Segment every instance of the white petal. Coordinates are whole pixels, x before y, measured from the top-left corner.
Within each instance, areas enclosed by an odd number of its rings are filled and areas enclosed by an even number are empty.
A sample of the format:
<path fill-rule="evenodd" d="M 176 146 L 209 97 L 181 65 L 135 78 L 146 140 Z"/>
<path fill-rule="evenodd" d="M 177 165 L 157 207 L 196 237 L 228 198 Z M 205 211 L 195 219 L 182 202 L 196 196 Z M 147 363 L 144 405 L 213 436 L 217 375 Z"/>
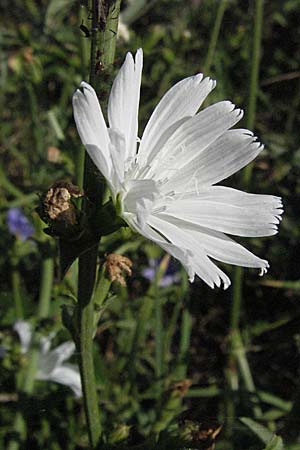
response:
<path fill-rule="evenodd" d="M 227 131 L 211 144 L 207 147 L 194 159 L 185 166 L 176 171 L 164 188 L 166 190 L 173 190 L 177 192 L 185 192 L 188 190 L 197 190 L 200 188 L 207 187 L 220 181 L 230 176 L 245 166 L 250 162 L 262 151 L 263 147 L 256 139 L 250 131 L 241 129 Z"/>
<path fill-rule="evenodd" d="M 68 359 L 72 356 L 75 351 L 75 346 L 74 342 L 70 341 L 68 341 L 58 346 L 53 350 L 51 352 L 56 358 L 56 365 L 59 365 L 64 361 Z"/>
<path fill-rule="evenodd" d="M 172 202 L 167 205 L 161 216 L 166 217 L 171 216 L 201 227 L 204 227 L 234 235 L 252 237 L 270 236 L 277 233 L 277 226 L 281 220 L 280 216 L 283 212 L 281 199 L 270 195 L 251 194 L 222 186 L 214 186 L 206 190 L 195 193 L 187 194 L 178 199 L 174 198 Z"/>
<path fill-rule="evenodd" d="M 203 247 L 209 256 L 219 261 L 230 264 L 244 267 L 255 268 L 266 270 L 270 267 L 266 260 L 261 259 L 236 242 L 231 239 L 227 236 L 221 233 L 215 231 L 202 229 L 202 232 L 193 232 L 193 235 L 202 243 Z"/>
<path fill-rule="evenodd" d="M 138 113 L 143 57 L 142 51 L 140 48 L 136 53 L 135 62 L 131 53 L 127 53 L 126 58 L 114 81 L 109 98 L 108 109 L 108 115 L 110 127 L 116 129 L 125 137 L 126 145 L 124 149 L 124 161 L 135 156 L 136 152 L 138 125 Z"/>
<path fill-rule="evenodd" d="M 38 365 L 38 373 L 39 379 L 49 379 L 53 371 L 57 367 L 61 365 L 63 361 L 69 358 L 73 354 L 75 350 L 75 346 L 73 342 L 69 341 L 57 347 L 53 350 L 46 353 L 42 352 L 39 354 Z"/>
<path fill-rule="evenodd" d="M 14 324 L 13 327 L 14 331 L 16 331 L 19 337 L 21 346 L 21 352 L 26 354 L 30 347 L 32 335 L 32 328 L 31 324 L 25 321 L 21 320 L 17 320 Z"/>
<path fill-rule="evenodd" d="M 80 375 L 78 369 L 75 365 L 71 364 L 65 364 L 55 368 L 47 378 L 44 378 L 37 375 L 36 379 L 53 381 L 54 382 L 65 385 L 71 388 L 77 398 L 82 396 L 82 391 Z"/>
<path fill-rule="evenodd" d="M 112 166 L 111 157 L 107 158 L 107 157 L 98 146 L 89 144 L 86 144 L 85 147 L 90 157 L 94 163 L 95 165 L 105 178 L 109 181 L 113 174 Z"/>
<path fill-rule="evenodd" d="M 148 239 L 154 242 L 162 248 L 168 253 L 172 256 L 179 260 L 184 267 L 188 274 L 191 282 L 195 281 L 194 280 L 194 271 L 191 265 L 191 252 L 187 249 L 182 247 L 178 247 L 172 243 L 166 240 L 162 235 L 158 233 L 147 224 L 142 224 L 138 223 L 136 219 L 133 215 L 127 214 L 124 218 L 133 229 Z"/>
<path fill-rule="evenodd" d="M 151 164 L 153 167 L 153 172 L 162 177 L 179 173 L 191 160 L 194 162 L 196 157 L 199 157 L 204 150 L 221 136 L 226 131 L 237 123 L 243 117 L 243 112 L 239 109 L 235 109 L 235 107 L 230 101 L 223 101 L 208 107 L 193 117 L 183 123 L 173 134 L 166 143 L 163 149 Z"/>
<path fill-rule="evenodd" d="M 106 125 L 102 113 L 97 96 L 93 88 L 88 83 L 82 82 L 81 87 L 83 91 L 77 89 L 73 96 L 73 111 L 77 129 L 83 144 L 86 148 L 95 164 L 105 177 L 109 177 L 109 171 L 111 168 L 111 164 L 108 143 L 109 145 L 109 138 Z"/>
<path fill-rule="evenodd" d="M 178 248 L 184 248 L 188 250 L 190 254 L 190 261 L 193 271 L 212 288 L 215 286 L 220 287 L 222 281 L 225 290 L 230 285 L 230 281 L 226 274 L 220 269 L 208 258 L 206 253 L 200 243 L 193 237 L 192 233 L 188 232 L 181 227 L 179 227 L 156 216 L 150 216 L 148 223 L 156 230 L 163 235 Z"/>
<path fill-rule="evenodd" d="M 165 144 L 174 133 L 182 124 L 191 119 L 189 115 L 178 121 L 173 124 L 163 132 L 159 140 L 155 144 L 151 151 L 147 156 L 147 158 L 143 164 L 139 158 L 140 154 L 138 154 L 138 165 L 139 169 L 136 176 L 140 178 L 145 177 L 149 177 L 158 178 L 158 174 L 155 172 L 158 166 L 160 173 L 162 170 L 170 167 L 170 162 L 166 163 L 161 156 L 163 152 Z M 174 167 L 174 164 L 172 160 L 172 167 Z M 146 161 L 146 165 L 144 165 Z"/>
<path fill-rule="evenodd" d="M 265 272 L 269 267 L 268 261 L 259 258 L 241 245 L 234 241 L 224 234 L 213 230 L 198 226 L 197 228 L 192 224 L 173 218 L 169 218 L 170 223 L 176 225 L 198 242 L 208 256 L 219 261 L 226 263 L 245 267 L 258 268 Z"/>
<path fill-rule="evenodd" d="M 127 191 L 124 195 L 122 199 L 125 212 L 126 211 L 135 214 L 137 221 L 142 228 L 146 221 L 148 216 L 152 209 L 152 206 L 159 194 L 156 184 L 153 180 L 129 180 L 125 185 L 125 190 Z"/>
<path fill-rule="evenodd" d="M 40 340 L 40 353 L 45 354 L 46 354 L 49 352 L 51 345 L 52 340 L 54 337 L 56 333 L 54 331 L 47 336 L 42 336 Z"/>
<path fill-rule="evenodd" d="M 148 164 L 148 158 L 152 159 L 152 152 L 167 129 L 186 117 L 194 116 L 207 96 L 215 86 L 216 82 L 208 78 L 203 79 L 203 75 L 199 74 L 182 80 L 173 86 L 163 97 L 155 109 L 147 124 L 142 137 L 139 152 L 139 161 L 141 166 Z"/>
<path fill-rule="evenodd" d="M 112 160 L 113 169 L 109 180 L 110 188 L 115 196 L 120 190 L 121 186 L 124 180 L 125 168 L 125 162 L 124 160 L 125 154 L 124 150 L 126 145 L 124 135 L 120 134 L 116 129 L 109 128 L 110 144 L 109 149 L 110 147 L 110 152 Z"/>

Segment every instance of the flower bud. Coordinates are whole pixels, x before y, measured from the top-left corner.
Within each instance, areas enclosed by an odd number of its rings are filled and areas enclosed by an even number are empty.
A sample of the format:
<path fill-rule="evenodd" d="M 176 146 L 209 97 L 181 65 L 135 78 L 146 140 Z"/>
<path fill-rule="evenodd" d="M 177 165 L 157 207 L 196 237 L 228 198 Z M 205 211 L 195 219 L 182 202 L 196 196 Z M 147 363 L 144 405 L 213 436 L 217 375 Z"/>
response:
<path fill-rule="evenodd" d="M 123 286 L 126 286 L 125 275 L 132 276 L 132 271 L 131 269 L 132 265 L 132 261 L 128 258 L 124 256 L 116 254 L 110 254 L 106 256 L 106 260 L 105 265 L 108 278 L 112 281 L 116 281 Z"/>
<path fill-rule="evenodd" d="M 45 221 L 49 226 L 48 233 L 54 236 L 61 236 L 73 238 L 79 231 L 79 224 L 80 212 L 72 200 L 83 196 L 83 194 L 78 187 L 69 182 L 61 181 L 57 181 L 51 186 L 44 195 L 40 206 L 38 212 L 43 221 Z"/>

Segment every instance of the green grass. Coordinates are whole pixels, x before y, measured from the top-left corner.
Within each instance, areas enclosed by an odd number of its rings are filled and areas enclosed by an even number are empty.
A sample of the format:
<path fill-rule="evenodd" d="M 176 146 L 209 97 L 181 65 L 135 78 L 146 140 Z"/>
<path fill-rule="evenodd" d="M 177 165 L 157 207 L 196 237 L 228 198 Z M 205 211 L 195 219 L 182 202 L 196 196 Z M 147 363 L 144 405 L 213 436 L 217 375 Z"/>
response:
<path fill-rule="evenodd" d="M 246 450 L 281 449 L 281 437 L 287 450 L 296 450 L 298 444 L 300 387 L 299 378 L 300 349 L 299 326 L 300 315 L 299 294 L 299 208 L 300 182 L 299 114 L 300 94 L 299 76 L 288 76 L 299 71 L 299 4 L 298 0 L 264 2 L 263 17 L 257 13 L 258 1 L 175 1 L 161 0 L 132 9 L 123 2 L 124 20 L 130 23 L 130 41 L 118 40 L 113 73 L 118 70 L 126 52 L 143 46 L 145 56 L 140 111 L 140 132 L 163 93 L 176 81 L 202 70 L 217 80 L 217 86 L 207 100 L 207 104 L 228 98 L 248 112 L 248 118 L 242 126 L 252 127 L 266 148 L 251 168 L 251 192 L 279 195 L 283 197 L 285 212 L 279 235 L 273 238 L 247 240 L 247 248 L 270 261 L 271 269 L 262 280 L 255 271 L 245 270 L 243 278 L 243 290 L 236 288 L 239 304 L 232 319 L 232 287 L 229 291 L 211 290 L 199 280 L 190 286 L 180 266 L 181 282 L 170 287 L 158 288 L 158 276 L 151 284 L 143 278 L 142 271 L 150 258 L 163 256 L 160 249 L 123 229 L 102 239 L 99 249 L 99 261 L 104 262 L 104 253 L 120 252 L 133 260 L 133 276 L 129 279 L 127 289 L 113 284 L 106 306 L 101 312 L 92 348 L 104 441 L 102 448 L 169 449 L 187 449 L 184 439 L 191 430 L 208 423 L 224 425 L 216 440 L 216 450 Z M 58 279 L 58 250 L 49 264 L 49 247 L 36 211 L 40 195 L 56 180 L 67 179 L 82 184 L 82 150 L 72 116 L 71 97 L 82 78 L 87 79 L 89 71 L 89 41 L 79 28 L 81 22 L 90 27 L 89 13 L 73 1 L 3 1 L 0 29 L 0 104 L 2 116 L 0 131 L 0 262 L 1 284 L 0 346 L 6 350 L 1 360 L 0 389 L 1 413 L 0 448 L 9 448 L 15 418 L 23 417 L 19 431 L 28 430 L 23 448 L 34 450 L 82 450 L 89 447 L 82 400 L 75 399 L 70 390 L 58 384 L 38 381 L 27 391 L 21 388 L 21 378 L 32 362 L 21 352 L 18 339 L 12 328 L 14 321 L 21 316 L 36 325 L 38 335 L 56 331 L 55 344 L 71 339 L 69 333 L 62 323 L 61 310 L 65 303 L 72 312 L 77 293 L 75 264 L 62 282 Z M 7 209 L 14 206 L 21 206 L 35 228 L 34 240 L 22 243 L 9 234 L 6 221 Z M 95 82 L 99 89 L 101 100 L 107 97 L 111 77 L 110 73 L 103 81 L 98 73 Z M 191 379 L 192 387 L 181 397 L 174 386 L 176 381 Z M 245 182 L 242 174 L 232 177 L 230 185 L 240 189 Z M 260 60 L 255 44 L 261 19 Z M 232 280 L 235 269 L 226 266 Z"/>

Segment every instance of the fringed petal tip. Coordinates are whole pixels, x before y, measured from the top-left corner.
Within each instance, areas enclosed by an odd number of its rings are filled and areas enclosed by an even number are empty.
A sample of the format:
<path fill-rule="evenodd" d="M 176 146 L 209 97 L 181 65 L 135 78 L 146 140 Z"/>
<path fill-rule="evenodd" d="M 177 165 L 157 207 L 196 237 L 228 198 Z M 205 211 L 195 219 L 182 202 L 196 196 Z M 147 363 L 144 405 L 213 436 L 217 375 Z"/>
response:
<path fill-rule="evenodd" d="M 136 62 L 138 58 L 143 58 L 143 52 L 142 48 L 138 48 L 135 55 L 135 60 Z"/>
<path fill-rule="evenodd" d="M 133 64 L 137 64 L 138 62 L 142 62 L 143 58 L 143 52 L 142 48 L 138 48 L 134 56 L 131 52 L 127 52 L 126 55 L 124 63 L 128 63 L 130 59 L 130 63 Z"/>
<path fill-rule="evenodd" d="M 214 89 L 216 87 L 217 83 L 217 81 L 209 77 L 210 76 L 204 77 L 204 74 L 200 72 L 193 76 L 194 81 L 196 81 L 198 85 L 201 83 L 207 83 L 208 86 L 210 91 Z"/>
<path fill-rule="evenodd" d="M 211 273 L 211 277 L 205 278 L 204 280 L 207 285 L 211 288 L 214 289 L 215 287 L 219 288 L 222 286 L 224 290 L 229 289 L 227 288 L 231 285 L 231 281 L 230 279 L 221 269 L 213 264 L 214 270 L 215 271 Z M 203 276 L 199 273 L 195 272 L 191 266 L 187 267 L 185 267 L 188 272 L 189 278 L 189 280 L 192 284 L 195 280 L 195 276 L 196 274 L 199 278 L 199 279 L 203 280 Z"/>
<path fill-rule="evenodd" d="M 261 267 L 260 268 L 259 276 L 261 277 L 267 273 L 269 268 L 270 268 L 270 266 L 268 262 L 269 261 L 264 260 L 260 260 L 265 264 Z"/>
<path fill-rule="evenodd" d="M 230 286 L 231 285 L 231 281 L 227 275 L 223 273 L 221 274 L 223 275 L 218 276 L 214 281 L 210 283 L 206 282 L 212 289 L 215 289 L 215 287 L 220 288 L 221 288 L 222 286 L 223 290 L 227 290 Z"/>
<path fill-rule="evenodd" d="M 94 92 L 94 90 L 92 86 L 88 83 L 84 81 L 81 81 L 80 86 L 82 89 L 86 89 L 90 91 Z"/>

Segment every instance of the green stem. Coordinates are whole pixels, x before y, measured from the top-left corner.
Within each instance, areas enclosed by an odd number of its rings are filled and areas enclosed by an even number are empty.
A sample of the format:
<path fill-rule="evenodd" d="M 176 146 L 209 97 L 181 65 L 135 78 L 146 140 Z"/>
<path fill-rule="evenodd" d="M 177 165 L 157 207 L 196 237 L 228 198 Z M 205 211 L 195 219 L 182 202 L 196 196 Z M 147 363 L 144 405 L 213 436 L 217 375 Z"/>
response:
<path fill-rule="evenodd" d="M 79 259 L 78 294 L 77 322 L 78 332 L 76 343 L 79 355 L 79 363 L 83 392 L 83 397 L 90 444 L 91 449 L 96 449 L 100 443 L 101 433 L 101 425 L 96 386 L 93 353 L 94 316 L 95 312 L 93 291 L 95 285 L 98 244 L 84 253 Z M 120 0 L 109 2 L 105 0 L 92 0 L 91 54 L 90 59 L 90 83 L 95 86 L 97 79 L 97 56 L 101 54 L 102 70 L 107 69 L 114 59 Z M 84 175 L 83 188 L 90 202 L 83 202 L 83 213 L 88 217 L 92 217 L 90 209 L 101 207 L 102 197 L 99 191 L 99 186 L 95 174 L 95 168 L 89 157 L 85 154 L 84 165 Z M 99 11 L 106 11 L 107 3 L 111 4 L 107 15 L 100 22 Z M 100 24 L 104 29 L 99 31 Z M 82 167 L 78 169 L 80 174 Z M 100 38 L 98 43 L 98 34 Z"/>
<path fill-rule="evenodd" d="M 259 70 L 261 49 L 263 18 L 263 0 L 256 0 L 255 5 L 254 31 L 251 64 L 250 82 L 248 104 L 246 120 L 246 127 L 252 130 L 255 124 L 256 108 L 257 101 Z M 241 313 L 242 298 L 243 278 L 243 269 L 240 267 L 236 267 L 234 272 L 233 289 L 233 296 L 230 317 L 230 334 L 240 336 L 239 332 L 239 328 Z M 245 358 L 241 358 L 239 353 L 234 353 L 233 346 L 230 345 L 228 363 L 230 364 L 233 371 L 228 370 L 228 375 L 236 372 L 236 363 L 238 365 L 247 390 L 252 393 L 255 389 L 250 369 L 248 362 Z M 244 170 L 242 181 L 243 187 L 249 189 L 252 172 L 252 164 L 247 166 Z M 231 411 L 232 416 L 234 416 L 235 406 L 231 396 L 227 398 L 230 404 L 226 408 Z M 259 406 L 254 405 L 254 414 L 258 417 L 261 413 Z"/>
<path fill-rule="evenodd" d="M 101 425 L 96 386 L 93 357 L 94 304 L 92 300 L 93 289 L 95 281 L 97 254 L 98 249 L 97 246 L 81 256 L 79 260 L 78 297 L 78 319 L 79 339 L 77 344 L 79 355 L 79 361 L 82 384 L 85 410 L 91 448 L 95 449 L 99 443 L 101 432 Z"/>
<path fill-rule="evenodd" d="M 237 329 L 231 336 L 232 353 L 234 356 L 238 364 L 240 373 L 244 383 L 246 390 L 250 393 L 255 394 L 253 397 L 253 411 L 256 418 L 261 418 L 262 413 L 261 409 L 258 403 L 258 397 L 256 394 L 256 389 L 255 386 L 250 367 L 247 357 L 246 350 L 240 333 Z"/>
<path fill-rule="evenodd" d="M 39 320 L 47 317 L 49 313 L 50 302 L 53 282 L 54 262 L 53 256 L 50 247 L 49 251 L 44 258 L 42 265 L 41 285 L 40 288 L 38 309 L 37 316 Z"/>
<path fill-rule="evenodd" d="M 211 35 L 207 54 L 203 67 L 203 71 L 206 75 L 209 72 L 212 64 L 216 47 L 221 25 L 225 10 L 226 9 L 228 0 L 221 0 L 218 7 L 216 17 Z"/>
<path fill-rule="evenodd" d="M 107 21 L 106 25 L 105 30 L 100 32 L 100 36 L 99 49 L 101 57 L 102 70 L 105 70 L 111 66 L 114 62 L 115 56 L 116 42 L 116 38 L 118 27 L 118 19 L 120 11 L 121 0 L 116 0 L 110 3 L 108 14 L 106 21 Z M 107 1 L 103 0 L 102 1 L 103 4 L 107 3 Z"/>
<path fill-rule="evenodd" d="M 4 189 L 10 194 L 19 199 L 20 198 L 24 197 L 24 195 L 8 178 L 5 173 L 5 171 L 1 165 L 0 167 L 0 175 L 1 185 L 3 189 Z"/>
<path fill-rule="evenodd" d="M 24 194 L 21 196 L 16 198 L 15 200 L 3 202 L 1 203 L 0 210 L 19 206 L 30 205 L 34 204 L 36 202 L 38 198 L 36 193 L 31 193 L 33 194 Z"/>
<path fill-rule="evenodd" d="M 253 45 L 251 65 L 250 85 L 246 121 L 246 127 L 253 131 L 255 125 L 256 113 L 257 99 L 259 87 L 259 72 L 261 52 L 262 35 L 263 21 L 263 10 L 264 0 L 256 0 L 255 7 L 255 17 L 254 30 Z M 243 176 L 243 183 L 245 188 L 249 188 L 253 167 L 252 163 L 245 168 Z"/>
<path fill-rule="evenodd" d="M 262 36 L 263 16 L 263 0 L 256 0 L 256 9 L 254 27 L 254 35 L 252 56 L 251 65 L 250 87 L 246 123 L 247 127 L 252 130 L 254 127 L 255 121 L 258 86 L 258 81 L 260 58 L 260 53 Z M 235 271 L 232 309 L 231 314 L 231 328 L 237 328 L 239 324 L 241 309 L 243 270 L 238 266 Z M 243 188 L 249 188 L 252 172 L 252 165 L 248 165 L 244 170 L 243 177 Z"/>
<path fill-rule="evenodd" d="M 163 347 L 164 343 L 163 334 L 163 314 L 162 299 L 159 297 L 158 292 L 155 298 L 155 357 L 156 365 L 155 363 L 156 376 L 158 383 L 159 388 L 157 391 L 158 398 L 162 397 L 161 396 L 161 392 L 162 388 L 161 380 L 163 373 Z"/>
<path fill-rule="evenodd" d="M 20 274 L 18 270 L 17 264 L 13 264 L 12 271 L 11 279 L 13 296 L 14 300 L 15 308 L 15 315 L 17 319 L 21 319 L 24 317 L 23 306 L 22 298 L 20 288 L 21 283 Z"/>
<path fill-rule="evenodd" d="M 187 363 L 187 358 L 190 347 L 190 341 L 192 329 L 192 320 L 191 315 L 188 309 L 184 308 L 182 312 L 182 317 L 180 337 L 179 354 L 179 364 L 176 372 L 179 379 L 182 379 L 186 377 Z"/>

